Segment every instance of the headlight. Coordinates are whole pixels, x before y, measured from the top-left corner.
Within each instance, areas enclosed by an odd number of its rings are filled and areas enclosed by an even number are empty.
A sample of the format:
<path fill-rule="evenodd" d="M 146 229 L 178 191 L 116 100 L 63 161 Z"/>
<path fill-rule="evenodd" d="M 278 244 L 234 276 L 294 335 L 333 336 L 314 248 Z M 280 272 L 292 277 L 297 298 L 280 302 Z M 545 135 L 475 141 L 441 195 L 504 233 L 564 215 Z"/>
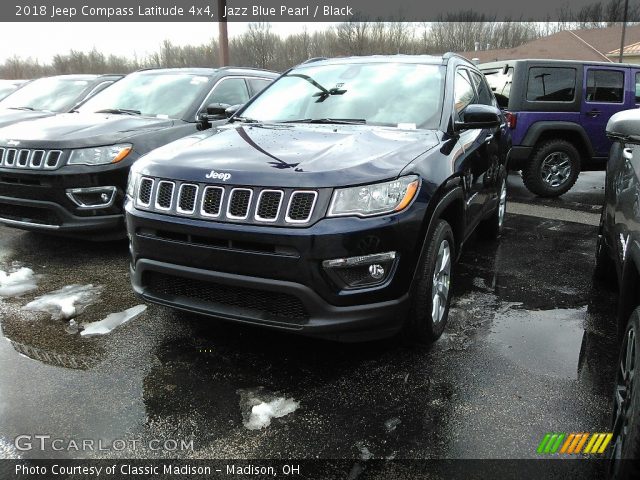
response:
<path fill-rule="evenodd" d="M 126 195 L 133 199 L 134 197 L 135 199 L 135 192 L 136 186 L 140 177 L 140 174 L 139 174 L 133 170 L 131 170 L 129 174 L 127 186 L 126 191 Z"/>
<path fill-rule="evenodd" d="M 68 164 L 73 165 L 77 165 L 81 164 L 86 165 L 97 165 L 121 162 L 130 152 L 133 147 L 129 144 L 122 144 L 120 145 L 116 145 L 90 148 L 73 150 L 68 160 Z"/>
<path fill-rule="evenodd" d="M 139 171 L 142 164 L 140 160 L 135 162 L 130 169 L 128 179 L 126 191 L 126 195 L 133 199 L 135 196 L 135 191 L 141 175 Z"/>
<path fill-rule="evenodd" d="M 334 193 L 328 215 L 333 216 L 344 216 L 349 215 L 368 216 L 401 211 L 409 205 L 418 191 L 419 181 L 418 176 L 410 175 L 388 182 L 341 189 L 337 189 Z"/>

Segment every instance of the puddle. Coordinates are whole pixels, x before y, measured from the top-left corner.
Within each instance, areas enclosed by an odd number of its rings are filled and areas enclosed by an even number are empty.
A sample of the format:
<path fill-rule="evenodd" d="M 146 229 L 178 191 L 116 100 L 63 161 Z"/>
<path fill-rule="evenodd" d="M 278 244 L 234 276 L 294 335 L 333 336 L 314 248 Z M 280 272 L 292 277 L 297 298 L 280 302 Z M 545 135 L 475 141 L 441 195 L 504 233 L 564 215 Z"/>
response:
<path fill-rule="evenodd" d="M 49 313 L 53 319 L 58 320 L 72 318 L 82 313 L 86 307 L 95 301 L 100 294 L 102 287 L 90 284 L 86 285 L 75 284 L 66 286 L 60 289 L 38 297 L 23 307 L 23 310 L 34 311 L 39 311 Z"/>
<path fill-rule="evenodd" d="M 496 346 L 504 356 L 508 358 L 515 364 L 530 371 L 542 374 L 565 378 L 577 378 L 577 373 L 587 307 L 573 309 L 537 310 L 508 309 L 498 312 L 494 319 L 488 341 Z"/>

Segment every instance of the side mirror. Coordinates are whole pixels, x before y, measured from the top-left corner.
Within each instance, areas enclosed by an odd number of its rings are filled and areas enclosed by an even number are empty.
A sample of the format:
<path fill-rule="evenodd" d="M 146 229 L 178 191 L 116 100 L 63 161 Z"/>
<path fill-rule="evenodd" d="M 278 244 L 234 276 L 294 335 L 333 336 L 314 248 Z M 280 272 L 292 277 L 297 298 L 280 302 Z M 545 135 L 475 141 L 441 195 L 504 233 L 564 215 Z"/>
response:
<path fill-rule="evenodd" d="M 226 110 L 232 106 L 222 103 L 213 103 L 206 106 L 206 113 L 209 117 L 209 120 L 222 119 L 226 118 Z"/>
<path fill-rule="evenodd" d="M 206 108 L 197 114 L 197 129 L 200 131 L 211 128 L 211 121 L 222 120 L 228 118 L 227 110 L 234 107 L 227 104 L 219 103 L 213 103 L 206 106 Z"/>
<path fill-rule="evenodd" d="M 226 108 L 225 113 L 226 118 L 229 118 L 233 116 L 238 110 L 244 106 L 243 104 L 237 104 Z"/>
<path fill-rule="evenodd" d="M 495 107 L 489 105 L 475 104 L 469 104 L 461 115 L 461 121 L 456 121 L 454 125 L 456 131 L 471 129 L 493 128 L 497 127 L 502 123 L 500 110 Z"/>

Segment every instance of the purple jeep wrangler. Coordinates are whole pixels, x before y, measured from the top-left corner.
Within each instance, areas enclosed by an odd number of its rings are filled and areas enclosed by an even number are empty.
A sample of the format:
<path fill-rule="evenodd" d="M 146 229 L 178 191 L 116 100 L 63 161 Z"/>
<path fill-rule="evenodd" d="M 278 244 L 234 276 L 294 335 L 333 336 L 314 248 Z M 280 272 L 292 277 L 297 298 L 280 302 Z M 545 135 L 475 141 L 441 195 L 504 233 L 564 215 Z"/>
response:
<path fill-rule="evenodd" d="M 509 60 L 479 65 L 479 69 L 484 73 L 498 101 L 499 106 L 504 110 L 512 132 L 513 145 L 508 167 L 513 170 L 521 170 L 525 186 L 534 194 L 545 197 L 561 196 L 573 186 L 581 170 L 595 170 L 604 169 L 611 143 L 606 136 L 605 127 L 610 117 L 616 112 L 637 107 L 640 102 L 640 65 L 611 63 L 556 60 Z"/>

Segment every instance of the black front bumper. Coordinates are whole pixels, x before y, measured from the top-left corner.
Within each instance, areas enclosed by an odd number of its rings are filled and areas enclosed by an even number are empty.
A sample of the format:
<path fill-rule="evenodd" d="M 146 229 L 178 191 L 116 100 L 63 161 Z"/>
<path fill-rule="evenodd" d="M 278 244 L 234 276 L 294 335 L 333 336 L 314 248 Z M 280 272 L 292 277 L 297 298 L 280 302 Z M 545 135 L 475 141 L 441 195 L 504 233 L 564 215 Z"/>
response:
<path fill-rule="evenodd" d="M 122 205 L 128 172 L 128 167 L 118 165 L 102 167 L 65 166 L 53 171 L 37 171 L 10 169 L 0 169 L 0 224 L 25 230 L 80 237 L 102 239 L 106 240 L 125 237 L 124 220 Z M 115 186 L 117 190 L 113 203 L 105 208 L 80 208 L 67 195 L 67 189 L 96 187 Z"/>
<path fill-rule="evenodd" d="M 219 318 L 345 341 L 364 340 L 391 336 L 401 328 L 410 308 L 409 296 L 420 248 L 425 205 L 417 203 L 401 214 L 367 219 L 349 218 L 324 219 L 307 228 L 284 228 L 213 222 L 171 216 L 137 210 L 127 201 L 126 208 L 127 228 L 131 243 L 131 278 L 134 291 L 145 300 L 178 309 Z M 338 287 L 322 268 L 323 260 L 379 253 L 395 251 L 398 256 L 392 275 L 380 285 L 350 290 Z"/>

